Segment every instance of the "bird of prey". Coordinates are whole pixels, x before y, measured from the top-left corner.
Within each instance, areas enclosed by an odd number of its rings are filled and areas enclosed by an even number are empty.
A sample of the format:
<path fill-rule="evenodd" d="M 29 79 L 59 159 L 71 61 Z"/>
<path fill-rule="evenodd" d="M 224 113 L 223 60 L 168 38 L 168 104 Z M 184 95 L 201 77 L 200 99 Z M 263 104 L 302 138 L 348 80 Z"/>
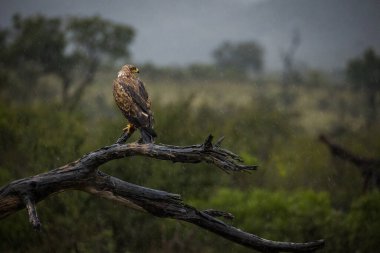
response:
<path fill-rule="evenodd" d="M 113 94 L 117 105 L 127 119 L 129 123 L 123 130 L 129 136 L 137 129 L 139 129 L 141 133 L 140 143 L 153 143 L 154 139 L 157 135 L 153 129 L 153 121 L 154 121 L 152 112 L 150 108 L 151 104 L 147 91 L 146 92 L 143 82 L 136 76 L 139 72 L 138 68 L 132 65 L 124 65 L 118 73 L 117 77 L 113 83 Z"/>

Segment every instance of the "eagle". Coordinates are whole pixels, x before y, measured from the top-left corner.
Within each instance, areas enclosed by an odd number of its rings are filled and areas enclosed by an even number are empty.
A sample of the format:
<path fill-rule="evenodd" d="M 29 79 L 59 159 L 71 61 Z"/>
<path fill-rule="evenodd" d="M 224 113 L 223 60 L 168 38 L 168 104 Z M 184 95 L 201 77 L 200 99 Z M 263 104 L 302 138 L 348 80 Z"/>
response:
<path fill-rule="evenodd" d="M 137 129 L 139 129 L 141 133 L 140 143 L 153 143 L 155 138 L 157 135 L 153 128 L 153 123 L 154 121 L 153 114 L 150 108 L 151 106 L 151 102 L 143 83 L 137 76 L 139 72 L 137 67 L 128 64 L 122 67 L 113 83 L 113 95 L 117 105 L 129 122 L 123 130 L 129 136 Z"/>

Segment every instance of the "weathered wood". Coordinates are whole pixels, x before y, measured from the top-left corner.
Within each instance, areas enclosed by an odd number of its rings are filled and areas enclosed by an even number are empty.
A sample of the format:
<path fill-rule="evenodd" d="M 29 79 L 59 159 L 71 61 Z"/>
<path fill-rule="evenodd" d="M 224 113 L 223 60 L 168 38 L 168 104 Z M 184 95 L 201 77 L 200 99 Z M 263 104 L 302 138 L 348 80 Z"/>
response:
<path fill-rule="evenodd" d="M 28 196 L 24 196 L 24 198 L 23 199 L 28 212 L 29 218 L 29 220 L 35 230 L 40 230 L 41 224 L 39 219 L 37 213 L 34 201 Z"/>
<path fill-rule="evenodd" d="M 237 243 L 262 252 L 277 252 L 281 251 L 292 252 L 310 252 L 321 248 L 325 245 L 323 240 L 305 243 L 278 242 L 267 240 L 240 230 L 215 218 L 219 216 L 232 219 L 233 215 L 223 211 L 211 210 L 200 211 L 182 202 L 180 195 L 148 188 L 129 183 L 106 174 L 98 170 L 99 166 L 109 161 L 130 156 L 144 156 L 157 159 L 186 163 L 194 163 L 205 162 L 210 163 L 227 172 L 253 170 L 257 167 L 240 164 L 241 160 L 237 155 L 227 150 L 220 148 L 220 140 L 217 145 L 212 145 L 212 136 L 208 136 L 204 144 L 187 146 L 175 146 L 159 144 L 143 144 L 133 143 L 121 145 L 116 144 L 99 149 L 84 156 L 76 161 L 42 174 L 14 181 L 0 189 L 0 220 L 19 210 L 27 207 L 31 223 L 36 229 L 40 227 L 40 222 L 37 215 L 35 204 L 52 194 L 68 190 L 80 190 L 96 196 L 114 201 L 121 205 L 140 211 L 146 212 L 159 217 L 165 217 L 180 220 L 194 224 Z"/>

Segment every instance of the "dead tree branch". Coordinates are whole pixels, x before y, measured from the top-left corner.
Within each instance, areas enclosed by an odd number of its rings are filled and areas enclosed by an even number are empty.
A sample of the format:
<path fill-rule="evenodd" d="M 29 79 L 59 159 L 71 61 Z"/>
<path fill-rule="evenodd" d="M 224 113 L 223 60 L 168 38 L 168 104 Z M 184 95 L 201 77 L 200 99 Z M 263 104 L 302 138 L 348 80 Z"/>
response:
<path fill-rule="evenodd" d="M 324 240 L 304 243 L 279 242 L 267 240 L 240 230 L 217 219 L 215 217 L 233 218 L 232 214 L 226 212 L 209 209 L 204 211 L 200 211 L 182 201 L 180 195 L 152 189 L 129 183 L 101 172 L 97 167 L 111 160 L 132 156 L 142 156 L 175 162 L 188 163 L 194 163 L 207 162 L 227 172 L 238 171 L 255 170 L 256 166 L 248 166 L 240 164 L 241 160 L 238 156 L 227 150 L 220 148 L 221 140 L 215 146 L 211 143 L 213 137 L 209 136 L 203 144 L 187 146 L 175 146 L 159 144 L 139 144 L 135 143 L 125 144 L 116 144 L 102 148 L 92 152 L 73 162 L 45 173 L 14 181 L 0 189 L 0 220 L 26 207 L 28 211 L 30 221 L 37 230 L 41 225 L 37 215 L 35 204 L 52 194 L 68 190 L 80 190 L 102 198 L 112 200 L 122 205 L 160 217 L 170 218 L 185 221 L 196 225 L 244 246 L 264 252 L 311 252 L 324 247 Z"/>
<path fill-rule="evenodd" d="M 373 181 L 373 185 L 380 188 L 380 160 L 378 159 L 364 158 L 349 151 L 345 148 L 333 142 L 327 137 L 324 134 L 319 136 L 320 141 L 327 145 L 332 155 L 341 159 L 349 162 L 355 165 L 360 171 L 364 180 L 363 189 L 365 192 L 369 189 L 371 185 L 371 181 Z"/>

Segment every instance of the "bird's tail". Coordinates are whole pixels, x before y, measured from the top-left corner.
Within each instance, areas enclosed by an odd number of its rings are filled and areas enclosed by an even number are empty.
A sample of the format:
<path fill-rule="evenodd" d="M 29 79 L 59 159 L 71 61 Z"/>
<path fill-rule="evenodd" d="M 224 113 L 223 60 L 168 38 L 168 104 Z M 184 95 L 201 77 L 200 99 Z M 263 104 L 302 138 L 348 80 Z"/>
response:
<path fill-rule="evenodd" d="M 142 143 L 154 143 L 154 140 L 157 136 L 156 132 L 151 128 L 147 127 L 143 127 L 139 130 L 141 130 Z"/>

